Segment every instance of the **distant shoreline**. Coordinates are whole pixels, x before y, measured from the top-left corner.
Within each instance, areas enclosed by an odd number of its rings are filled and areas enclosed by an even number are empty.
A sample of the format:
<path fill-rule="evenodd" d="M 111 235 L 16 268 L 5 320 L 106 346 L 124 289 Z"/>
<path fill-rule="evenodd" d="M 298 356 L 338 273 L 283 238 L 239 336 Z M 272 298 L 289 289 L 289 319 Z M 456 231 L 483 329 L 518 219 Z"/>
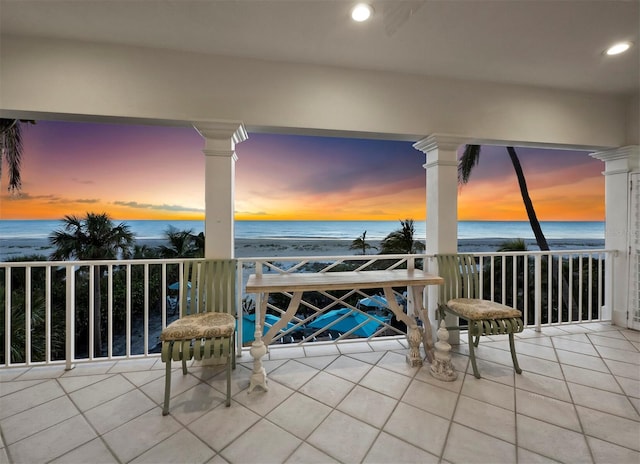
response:
<path fill-rule="evenodd" d="M 358 250 L 349 250 L 352 240 L 332 239 L 235 239 L 235 254 L 237 258 L 248 258 L 296 256 L 335 256 L 354 255 L 358 254 Z M 47 239 L 38 238 L 8 239 L 0 240 L 0 261 L 27 255 L 40 254 L 48 257 L 54 250 Z M 474 239 L 458 239 L 458 251 L 463 252 L 495 252 L 509 238 L 474 238 Z M 547 239 L 552 251 L 591 249 L 604 249 L 604 239 Z M 153 247 L 167 244 L 165 239 L 137 239 L 135 244 Z M 525 239 L 528 249 L 532 251 L 538 250 L 534 239 Z M 380 240 L 368 240 L 369 245 L 379 248 Z M 378 250 L 370 249 L 368 254 L 377 254 Z"/>

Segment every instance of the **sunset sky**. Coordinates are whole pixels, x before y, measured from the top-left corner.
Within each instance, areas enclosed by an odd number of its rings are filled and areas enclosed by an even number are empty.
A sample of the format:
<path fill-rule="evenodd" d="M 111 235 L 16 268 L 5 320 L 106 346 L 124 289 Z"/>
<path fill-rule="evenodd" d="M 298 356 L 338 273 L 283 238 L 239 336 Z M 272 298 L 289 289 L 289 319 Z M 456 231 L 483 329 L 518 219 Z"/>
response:
<path fill-rule="evenodd" d="M 40 121 L 34 126 L 24 126 L 23 186 L 20 198 L 7 195 L 6 168 L 2 174 L 2 190 L 0 194 L 0 219 L 59 219 L 68 214 L 83 215 L 87 212 L 108 212 L 113 219 L 202 219 L 204 215 L 204 142 L 194 129 L 186 128 Z M 406 142 L 249 133 L 249 139 L 236 147 L 236 219 L 241 220 L 396 220 L 402 218 L 425 219 L 425 156 Z M 604 183 L 602 162 L 589 157 L 586 152 L 558 151 L 518 148 L 518 152 L 539 219 L 544 221 L 563 220 L 604 220 Z M 467 185 L 459 190 L 459 220 L 527 220 L 511 163 L 504 147 L 484 147 L 480 162 Z"/>

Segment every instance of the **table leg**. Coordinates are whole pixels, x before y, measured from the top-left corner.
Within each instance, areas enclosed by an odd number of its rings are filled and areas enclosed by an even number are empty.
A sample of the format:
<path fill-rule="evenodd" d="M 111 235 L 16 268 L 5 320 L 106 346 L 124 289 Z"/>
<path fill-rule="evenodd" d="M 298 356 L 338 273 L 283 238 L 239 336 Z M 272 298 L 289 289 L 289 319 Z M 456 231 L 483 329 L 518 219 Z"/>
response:
<path fill-rule="evenodd" d="M 267 349 L 262 339 L 262 327 L 264 323 L 264 316 L 266 312 L 269 293 L 265 293 L 258 296 L 258 302 L 256 305 L 254 341 L 250 349 L 250 355 L 254 358 L 253 367 L 253 372 L 250 379 L 248 393 L 251 393 L 255 387 L 261 387 L 264 391 L 268 391 L 266 372 L 262 363 L 262 357 L 267 353 Z"/>
<path fill-rule="evenodd" d="M 390 309 L 395 315 L 397 320 L 403 321 L 407 326 L 407 338 L 409 345 L 409 352 L 406 359 L 408 364 L 412 367 L 418 367 L 422 366 L 422 359 L 419 348 L 422 340 L 422 333 L 414 318 L 408 316 L 399 306 L 396 301 L 393 289 L 389 287 L 383 287 L 384 294 Z"/>
<path fill-rule="evenodd" d="M 268 294 L 263 294 L 261 300 L 260 311 L 256 305 L 256 326 L 255 339 L 250 350 L 250 353 L 254 359 L 254 367 L 250 382 L 248 393 L 251 393 L 254 388 L 258 386 L 268 391 L 266 372 L 263 366 L 261 358 L 267 353 L 267 345 L 270 344 L 275 334 L 287 324 L 293 317 L 297 311 L 302 297 L 302 292 L 294 292 L 287 310 L 278 322 L 272 326 L 263 338 L 262 331 L 264 324 L 268 299 Z"/>
<path fill-rule="evenodd" d="M 446 327 L 445 319 L 441 319 L 440 326 L 437 332 L 438 340 L 435 344 L 435 358 L 430 369 L 432 376 L 440 380 L 447 381 L 453 381 L 457 379 L 457 374 L 452 364 L 450 352 L 452 346 L 448 343 L 449 333 Z"/>
<path fill-rule="evenodd" d="M 423 324 L 423 346 L 425 353 L 425 358 L 429 363 L 433 363 L 434 356 L 433 352 L 434 348 L 432 331 L 430 321 L 428 315 L 428 311 L 425 307 L 423 294 L 424 290 L 424 286 L 411 286 L 409 289 L 412 299 L 414 314 L 419 317 Z"/>

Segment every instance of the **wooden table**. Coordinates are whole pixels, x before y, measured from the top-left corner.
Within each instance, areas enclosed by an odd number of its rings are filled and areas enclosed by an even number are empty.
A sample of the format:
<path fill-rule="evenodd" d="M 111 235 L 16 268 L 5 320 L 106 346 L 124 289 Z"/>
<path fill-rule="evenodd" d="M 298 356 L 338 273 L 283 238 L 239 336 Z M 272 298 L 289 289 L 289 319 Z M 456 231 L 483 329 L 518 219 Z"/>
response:
<path fill-rule="evenodd" d="M 426 285 L 441 285 L 444 281 L 441 277 L 419 270 L 394 269 L 394 270 L 341 272 L 310 273 L 254 274 L 250 275 L 246 287 L 246 293 L 257 293 L 255 338 L 250 351 L 254 359 L 254 367 L 249 388 L 250 393 L 256 386 L 268 390 L 266 375 L 261 359 L 268 352 L 266 347 L 277 333 L 291 320 L 297 311 L 304 292 L 313 291 L 348 290 L 382 288 L 389 307 L 399 321 L 403 321 L 407 326 L 407 337 L 410 349 L 406 361 L 412 366 L 422 366 L 422 360 L 419 349 L 420 343 L 424 343 L 425 354 L 428 361 L 432 362 L 434 358 L 434 347 L 430 322 L 423 301 L 423 290 Z M 292 297 L 288 307 L 282 317 L 263 337 L 262 333 L 269 294 L 274 292 L 290 292 Z M 407 287 L 408 303 L 407 313 L 398 305 L 392 287 Z M 424 327 L 419 327 L 415 317 L 408 316 L 411 312 L 422 321 Z"/>

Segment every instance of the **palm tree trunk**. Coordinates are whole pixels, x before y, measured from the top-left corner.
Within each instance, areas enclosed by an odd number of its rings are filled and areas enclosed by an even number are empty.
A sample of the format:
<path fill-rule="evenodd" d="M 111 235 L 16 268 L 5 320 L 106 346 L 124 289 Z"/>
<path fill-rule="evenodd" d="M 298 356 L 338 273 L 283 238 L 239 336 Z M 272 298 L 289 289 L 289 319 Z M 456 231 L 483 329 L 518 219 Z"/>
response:
<path fill-rule="evenodd" d="M 529 195 L 523 171 L 514 147 L 506 147 L 514 168 L 518 181 L 522 197 L 528 216 L 530 224 L 536 239 L 537 244 L 541 251 L 549 251 L 549 246 L 543 233 L 535 212 L 532 201 Z"/>

